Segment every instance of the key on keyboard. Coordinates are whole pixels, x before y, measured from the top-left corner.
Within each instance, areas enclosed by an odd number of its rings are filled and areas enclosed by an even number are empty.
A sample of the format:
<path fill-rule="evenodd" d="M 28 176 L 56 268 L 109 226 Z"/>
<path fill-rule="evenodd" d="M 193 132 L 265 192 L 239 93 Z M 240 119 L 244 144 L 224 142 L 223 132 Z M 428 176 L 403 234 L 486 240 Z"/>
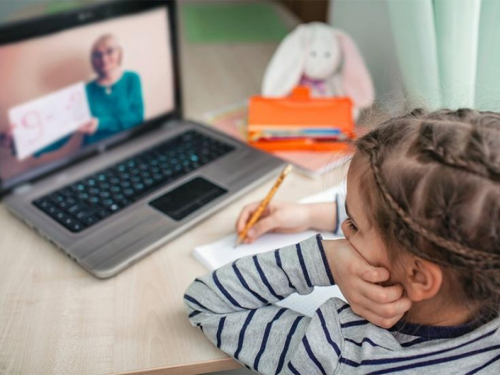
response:
<path fill-rule="evenodd" d="M 233 147 L 195 131 L 191 130 L 152 148 L 69 185 L 32 202 L 38 208 L 72 232 L 79 232 L 118 212 L 159 187 L 175 180 L 223 156 L 232 151 Z"/>

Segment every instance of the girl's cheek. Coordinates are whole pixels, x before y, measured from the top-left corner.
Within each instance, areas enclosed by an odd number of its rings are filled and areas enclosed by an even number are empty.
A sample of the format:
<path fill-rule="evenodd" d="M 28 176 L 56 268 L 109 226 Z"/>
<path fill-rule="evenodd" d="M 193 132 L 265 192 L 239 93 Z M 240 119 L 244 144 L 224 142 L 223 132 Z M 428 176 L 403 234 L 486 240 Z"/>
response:
<path fill-rule="evenodd" d="M 371 264 L 370 259 L 370 255 L 367 251 L 367 248 L 363 241 L 358 238 L 355 236 L 351 236 L 348 240 L 346 236 L 346 238 L 348 241 L 351 247 L 355 250 L 364 258 Z"/>

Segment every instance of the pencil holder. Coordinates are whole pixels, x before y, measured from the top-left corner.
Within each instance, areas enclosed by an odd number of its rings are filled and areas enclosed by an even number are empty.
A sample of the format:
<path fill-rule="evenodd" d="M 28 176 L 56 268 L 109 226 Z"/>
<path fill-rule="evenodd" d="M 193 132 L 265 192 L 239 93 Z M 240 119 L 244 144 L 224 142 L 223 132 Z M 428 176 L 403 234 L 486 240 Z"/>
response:
<path fill-rule="evenodd" d="M 250 98 L 249 104 L 248 127 L 248 143 L 257 148 L 267 151 L 299 150 L 316 151 L 339 151 L 347 149 L 349 140 L 355 139 L 353 113 L 353 105 L 351 99 L 347 97 L 313 98 L 310 94 L 310 88 L 303 86 L 298 86 L 293 91 L 291 95 L 283 98 L 272 98 L 257 96 Z"/>

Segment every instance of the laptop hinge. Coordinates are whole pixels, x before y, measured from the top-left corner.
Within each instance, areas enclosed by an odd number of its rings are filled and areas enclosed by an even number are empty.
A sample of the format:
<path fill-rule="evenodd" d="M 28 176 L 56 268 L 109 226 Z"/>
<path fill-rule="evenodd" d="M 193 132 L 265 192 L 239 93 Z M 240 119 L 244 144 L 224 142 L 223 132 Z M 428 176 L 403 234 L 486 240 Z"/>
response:
<path fill-rule="evenodd" d="M 17 195 L 18 195 L 24 194 L 30 191 L 32 187 L 32 184 L 26 183 L 13 189 L 13 193 Z"/>

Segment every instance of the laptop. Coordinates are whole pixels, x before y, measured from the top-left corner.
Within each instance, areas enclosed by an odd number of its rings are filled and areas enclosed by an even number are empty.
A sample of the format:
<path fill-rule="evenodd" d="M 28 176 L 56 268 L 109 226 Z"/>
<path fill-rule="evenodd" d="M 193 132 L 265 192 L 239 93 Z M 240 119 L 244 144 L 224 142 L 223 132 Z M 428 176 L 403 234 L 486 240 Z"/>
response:
<path fill-rule="evenodd" d="M 111 277 L 187 230 L 227 204 L 278 172 L 284 162 L 203 125 L 182 118 L 175 1 L 116 1 L 4 26 L 0 30 L 0 192 L 8 209 L 64 252 L 87 271 L 99 278 Z"/>

